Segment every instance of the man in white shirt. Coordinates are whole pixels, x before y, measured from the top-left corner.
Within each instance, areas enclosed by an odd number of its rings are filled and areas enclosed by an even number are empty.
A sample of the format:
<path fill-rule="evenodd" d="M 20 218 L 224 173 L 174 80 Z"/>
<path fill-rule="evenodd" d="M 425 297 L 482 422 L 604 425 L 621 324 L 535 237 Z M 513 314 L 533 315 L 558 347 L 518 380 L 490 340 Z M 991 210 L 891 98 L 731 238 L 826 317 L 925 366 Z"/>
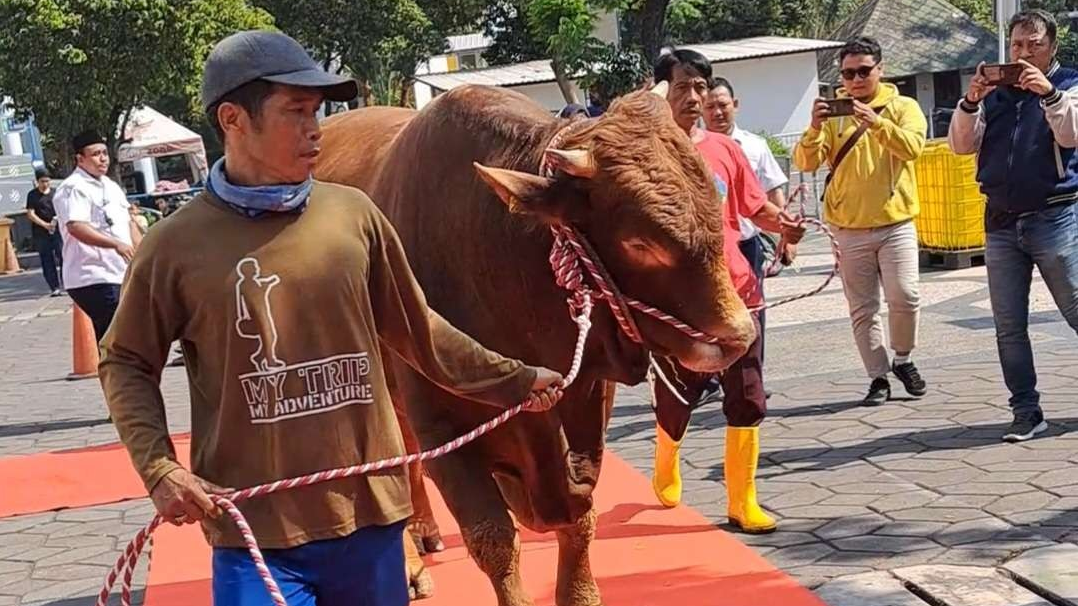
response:
<path fill-rule="evenodd" d="M 737 127 L 735 119 L 740 105 L 730 82 L 723 77 L 713 77 L 704 106 L 703 117 L 708 130 L 731 137 L 739 144 L 767 196 L 768 201 L 780 208 L 785 208 L 786 202 L 784 187 L 788 180 L 763 137 Z M 761 230 L 751 221 L 741 218 L 739 248 L 756 273 L 761 292 L 764 284 L 764 247 L 761 236 Z M 796 245 L 786 243 L 780 252 L 784 264 L 791 263 L 796 254 Z M 765 315 L 762 310 L 759 314 L 762 346 L 765 323 Z"/>
<path fill-rule="evenodd" d="M 91 319 L 97 340 L 101 340 L 108 328 L 118 304 L 120 287 L 128 265 L 141 239 L 141 233 L 130 215 L 130 206 L 122 189 L 106 175 L 111 164 L 105 139 L 91 131 L 86 131 L 73 138 L 72 146 L 75 151 L 77 167 L 58 187 L 54 196 L 54 205 L 63 242 L 63 283 L 70 297 Z"/>

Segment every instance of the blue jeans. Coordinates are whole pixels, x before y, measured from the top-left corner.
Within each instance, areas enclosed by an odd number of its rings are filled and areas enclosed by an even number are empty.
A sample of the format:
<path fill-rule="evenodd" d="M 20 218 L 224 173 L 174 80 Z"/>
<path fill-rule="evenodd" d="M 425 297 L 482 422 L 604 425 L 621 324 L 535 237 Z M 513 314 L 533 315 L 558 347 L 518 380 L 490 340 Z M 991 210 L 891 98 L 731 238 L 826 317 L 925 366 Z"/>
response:
<path fill-rule="evenodd" d="M 262 551 L 267 565 L 289 606 L 407 606 L 409 600 L 403 541 L 405 521 L 386 526 L 374 526 L 362 528 L 345 537 L 311 542 L 291 549 L 267 549 Z M 247 549 L 214 548 L 213 553 L 213 606 L 272 606 L 272 601 Z"/>
<path fill-rule="evenodd" d="M 1005 383 L 1011 393 L 1010 404 L 1015 414 L 1040 410 L 1040 395 L 1036 389 L 1037 379 L 1028 331 L 1029 298 L 1033 266 L 1037 267 L 1058 308 L 1070 326 L 1078 332 L 1078 203 L 1055 206 L 1019 217 L 1013 225 L 987 233 L 986 260 L 991 302 L 995 324 L 997 345 Z"/>

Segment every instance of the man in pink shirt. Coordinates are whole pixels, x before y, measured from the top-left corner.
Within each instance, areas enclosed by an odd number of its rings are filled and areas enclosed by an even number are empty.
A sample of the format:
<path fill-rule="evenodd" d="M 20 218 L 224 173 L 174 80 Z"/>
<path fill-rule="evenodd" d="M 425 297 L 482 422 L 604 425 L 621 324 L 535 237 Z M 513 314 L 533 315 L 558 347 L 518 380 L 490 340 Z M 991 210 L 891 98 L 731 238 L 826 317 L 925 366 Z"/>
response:
<path fill-rule="evenodd" d="M 713 172 L 716 186 L 724 203 L 724 253 L 728 271 L 739 294 L 749 309 L 763 304 L 761 284 L 739 247 L 739 217 L 746 218 L 765 230 L 779 233 L 790 243 L 797 243 L 805 233 L 780 208 L 769 202 L 740 146 L 729 136 L 698 128 L 712 76 L 711 63 L 702 55 L 686 48 L 664 53 L 654 68 L 654 80 L 669 84 L 667 96 L 675 121 L 691 139 Z M 746 354 L 722 374 L 720 381 L 724 395 L 723 408 L 728 423 L 724 466 L 728 495 L 728 518 L 731 525 L 747 533 L 767 533 L 775 530 L 776 522 L 761 509 L 756 500 L 755 477 L 759 452 L 759 425 L 766 413 L 766 400 L 763 385 L 761 340 L 759 336 Z M 678 453 L 682 436 L 669 436 L 660 425 L 658 429 L 653 486 L 661 503 L 672 507 L 680 501 L 681 481 L 678 466 Z"/>

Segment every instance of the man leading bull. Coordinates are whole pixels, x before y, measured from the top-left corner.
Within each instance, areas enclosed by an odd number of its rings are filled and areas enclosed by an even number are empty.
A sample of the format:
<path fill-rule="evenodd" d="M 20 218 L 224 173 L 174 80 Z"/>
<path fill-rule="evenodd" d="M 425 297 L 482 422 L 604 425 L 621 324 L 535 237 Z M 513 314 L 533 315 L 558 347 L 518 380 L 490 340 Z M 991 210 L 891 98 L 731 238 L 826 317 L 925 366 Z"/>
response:
<path fill-rule="evenodd" d="M 550 408 L 562 377 L 553 371 L 527 366 L 487 350 L 428 308 L 392 225 L 361 191 L 310 179 L 319 152 L 321 135 L 317 112 L 325 98 L 343 102 L 357 95 L 355 82 L 323 72 L 296 41 L 276 32 L 243 32 L 220 42 L 207 59 L 202 94 L 208 116 L 224 143 L 225 155 L 212 169 L 207 192 L 150 232 L 131 265 L 117 313 L 104 343 L 101 378 L 114 423 L 161 516 L 175 524 L 200 522 L 213 549 L 213 595 L 216 606 L 266 604 L 266 590 L 235 526 L 208 497 L 225 486 L 243 487 L 401 455 L 404 450 L 384 376 L 380 342 L 441 387 L 461 396 L 505 407 L 529 398 L 529 411 Z M 404 606 L 409 600 L 404 568 L 403 523 L 412 511 L 405 471 L 399 468 L 255 498 L 240 505 L 290 606 L 358 604 Z M 180 465 L 169 437 L 159 380 L 173 340 L 182 342 L 191 392 L 193 474 Z"/>
<path fill-rule="evenodd" d="M 677 49 L 662 55 L 654 68 L 654 81 L 668 84 L 667 98 L 677 124 L 689 136 L 713 173 L 716 186 L 724 202 L 724 252 L 730 275 L 739 295 L 750 309 L 763 305 L 762 286 L 739 248 L 739 218 L 744 217 L 765 230 L 780 233 L 785 241 L 795 245 L 804 235 L 804 228 L 799 226 L 777 206 L 768 200 L 739 144 L 728 136 L 697 127 L 712 80 L 712 64 L 702 55 L 689 49 Z M 757 504 L 755 479 L 759 450 L 759 425 L 767 412 L 762 373 L 762 340 L 758 329 L 756 339 L 745 354 L 723 373 L 720 380 L 724 394 L 723 409 L 728 422 L 724 466 L 728 497 L 728 519 L 731 525 L 747 533 L 764 533 L 774 531 L 777 523 Z M 655 394 L 661 407 L 671 396 L 686 400 L 684 404 L 674 403 L 684 411 L 680 423 L 658 422 L 653 483 L 655 492 L 662 505 L 673 507 L 680 502 L 682 485 L 679 467 L 679 448 L 687 427 L 689 406 L 709 379 L 676 367 L 669 370 L 678 375 L 681 385 L 696 390 L 694 394 L 673 395 L 668 387 L 660 383 Z M 660 422 L 671 417 L 660 413 Z"/>

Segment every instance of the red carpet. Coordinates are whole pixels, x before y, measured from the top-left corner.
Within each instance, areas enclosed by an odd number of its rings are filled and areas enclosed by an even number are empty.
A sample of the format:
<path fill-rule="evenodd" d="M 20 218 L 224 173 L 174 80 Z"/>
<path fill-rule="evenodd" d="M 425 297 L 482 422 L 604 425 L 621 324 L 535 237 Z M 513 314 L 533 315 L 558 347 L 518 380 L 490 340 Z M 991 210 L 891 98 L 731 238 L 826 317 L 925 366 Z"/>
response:
<path fill-rule="evenodd" d="M 763 606 L 824 606 L 813 595 L 732 536 L 710 524 L 703 516 L 686 506 L 667 511 L 656 506 L 648 479 L 608 452 L 596 500 L 600 523 L 591 552 L 592 568 L 606 603 L 624 606 L 684 605 Z M 0 458 L 0 484 L 9 488 L 0 500 L 0 517 L 109 503 L 146 496 L 123 447 L 112 445 L 27 456 Z M 146 598 L 147 606 L 209 606 L 209 550 L 197 528 L 164 526 L 155 534 L 154 555 Z M 435 581 L 436 597 L 422 602 L 425 606 L 495 605 L 495 601 L 486 579 L 465 553 L 458 530 L 435 489 L 431 491 L 436 513 L 449 550 L 427 559 Z M 523 532 L 522 567 L 525 586 L 540 606 L 553 605 L 557 549 L 556 537 Z M 173 436 L 181 462 L 189 459 L 189 437 Z"/>
<path fill-rule="evenodd" d="M 597 537 L 591 548 L 592 569 L 607 604 L 622 606 L 714 606 L 825 606 L 822 602 L 731 535 L 710 524 L 703 516 L 686 506 L 666 511 L 656 506 L 648 480 L 617 457 L 607 453 L 596 501 L 600 516 Z M 181 529 L 169 526 L 157 532 L 145 606 L 209 606 L 209 550 L 197 528 L 188 526 Z M 435 598 L 416 603 L 425 606 L 493 606 L 496 602 L 487 580 L 465 553 L 458 530 L 435 491 L 431 491 L 436 513 L 449 550 L 427 559 L 435 581 Z M 525 585 L 539 606 L 553 605 L 557 544 L 554 535 L 539 535 L 523 533 L 522 569 Z"/>
<path fill-rule="evenodd" d="M 101 446 L 31 455 L 0 458 L 0 486 L 8 487 L 0 501 L 0 518 L 9 516 L 105 504 L 147 496 L 145 487 L 133 468 L 125 449 L 120 444 L 109 444 Z M 189 434 L 172 436 L 179 460 L 186 465 L 189 458 Z"/>

